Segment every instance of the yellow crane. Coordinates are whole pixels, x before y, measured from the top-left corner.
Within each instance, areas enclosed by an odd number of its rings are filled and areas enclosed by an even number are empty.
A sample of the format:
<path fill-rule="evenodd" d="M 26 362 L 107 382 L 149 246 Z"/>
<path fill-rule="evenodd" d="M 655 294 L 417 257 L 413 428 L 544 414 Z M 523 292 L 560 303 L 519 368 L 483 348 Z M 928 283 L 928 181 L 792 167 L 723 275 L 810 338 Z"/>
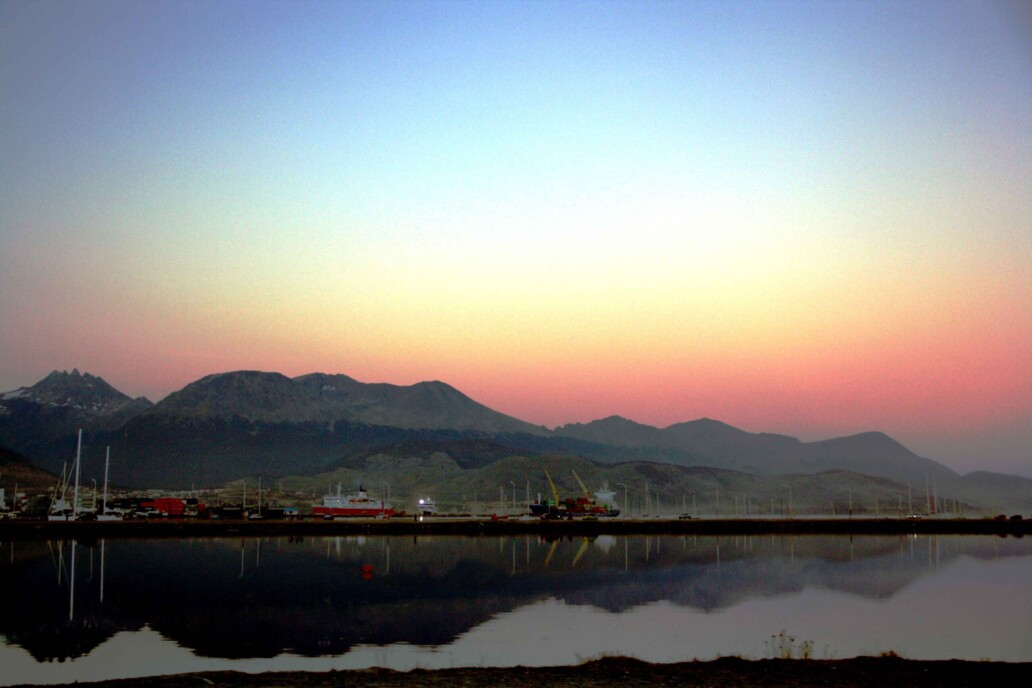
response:
<path fill-rule="evenodd" d="M 553 506 L 559 506 L 559 495 L 556 487 L 548 472 L 546 468 L 544 471 L 545 475 L 553 494 L 554 499 Z"/>
<path fill-rule="evenodd" d="M 555 552 L 558 545 L 559 541 L 558 539 L 552 541 L 551 545 L 544 561 L 544 567 L 547 568 Z"/>
<path fill-rule="evenodd" d="M 577 563 L 587 550 L 589 545 L 589 540 L 586 536 L 582 541 L 582 542 L 574 558 L 572 563 L 572 567 L 576 567 Z"/>
<path fill-rule="evenodd" d="M 578 475 L 575 470 L 571 469 L 574 476 L 581 488 L 584 494 L 586 499 L 590 502 L 592 501 L 591 495 L 588 490 L 588 489 Z"/>

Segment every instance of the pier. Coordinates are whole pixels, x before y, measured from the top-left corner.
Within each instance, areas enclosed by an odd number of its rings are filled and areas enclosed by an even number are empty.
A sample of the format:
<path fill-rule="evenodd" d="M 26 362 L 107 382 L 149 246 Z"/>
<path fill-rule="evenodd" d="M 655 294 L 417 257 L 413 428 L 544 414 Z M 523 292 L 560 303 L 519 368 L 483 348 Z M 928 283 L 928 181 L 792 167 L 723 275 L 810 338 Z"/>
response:
<path fill-rule="evenodd" d="M 870 518 L 689 518 L 609 518 L 594 520 L 544 520 L 526 517 L 507 518 L 434 516 L 430 517 L 371 518 L 272 520 L 232 520 L 158 519 L 115 521 L 0 521 L 0 539 L 38 539 L 128 537 L 192 537 L 381 535 L 444 535 L 497 536 L 539 534 L 544 537 L 611 535 L 722 535 L 769 534 L 814 535 L 825 534 L 864 535 L 907 534 L 920 535 L 955 534 L 1021 536 L 1032 533 L 1032 521 L 1018 518 L 932 518 L 910 519 Z"/>

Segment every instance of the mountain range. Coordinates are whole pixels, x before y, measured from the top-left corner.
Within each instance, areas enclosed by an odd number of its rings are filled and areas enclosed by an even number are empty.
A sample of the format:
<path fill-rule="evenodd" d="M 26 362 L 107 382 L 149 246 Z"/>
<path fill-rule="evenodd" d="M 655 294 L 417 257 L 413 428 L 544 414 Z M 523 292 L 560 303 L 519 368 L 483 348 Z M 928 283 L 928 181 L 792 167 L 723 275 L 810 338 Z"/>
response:
<path fill-rule="evenodd" d="M 416 465 L 444 457 L 462 471 L 502 471 L 509 459 L 543 457 L 581 459 L 608 470 L 641 462 L 729 471 L 741 476 L 779 476 L 856 475 L 895 482 L 899 489 L 922 495 L 931 489 L 971 504 L 1032 510 L 1032 479 L 981 472 L 962 477 L 942 464 L 917 455 L 883 433 L 871 432 L 812 443 L 777 434 L 747 432 L 706 417 L 660 429 L 615 416 L 583 424 L 569 424 L 550 430 L 492 410 L 445 383 L 436 381 L 404 386 L 362 383 L 347 376 L 315 373 L 292 378 L 273 372 L 241 371 L 207 375 L 155 403 L 123 394 L 99 377 L 73 370 L 53 372 L 35 385 L 0 394 L 0 445 L 24 455 L 40 468 L 57 474 L 74 455 L 76 431 L 83 428 L 88 462 L 98 460 L 106 446 L 112 447 L 111 482 L 128 487 L 186 488 L 223 485 L 237 479 L 261 475 L 276 479 L 323 476 L 345 470 L 360 476 L 371 459 L 417 460 Z"/>

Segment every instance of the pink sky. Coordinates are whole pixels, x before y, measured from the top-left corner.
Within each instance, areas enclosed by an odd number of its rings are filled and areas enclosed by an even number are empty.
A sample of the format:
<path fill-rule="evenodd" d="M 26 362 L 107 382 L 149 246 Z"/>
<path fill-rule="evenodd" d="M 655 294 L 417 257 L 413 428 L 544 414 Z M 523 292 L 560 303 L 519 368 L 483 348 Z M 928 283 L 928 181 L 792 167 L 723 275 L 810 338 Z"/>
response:
<path fill-rule="evenodd" d="M 481 3 L 472 17 L 461 3 L 98 2 L 9 4 L 0 9 L 0 341 L 0 390 L 33 384 L 54 369 L 89 371 L 129 394 L 159 398 L 206 374 L 236 370 L 343 373 L 365 382 L 445 381 L 493 409 L 548 426 L 618 415 L 656 426 L 710 416 L 750 431 L 782 432 L 810 440 L 880 429 L 922 454 L 964 471 L 984 468 L 1032 473 L 1032 56 L 1021 3 L 906 2 L 822 3 L 713 2 Z"/>

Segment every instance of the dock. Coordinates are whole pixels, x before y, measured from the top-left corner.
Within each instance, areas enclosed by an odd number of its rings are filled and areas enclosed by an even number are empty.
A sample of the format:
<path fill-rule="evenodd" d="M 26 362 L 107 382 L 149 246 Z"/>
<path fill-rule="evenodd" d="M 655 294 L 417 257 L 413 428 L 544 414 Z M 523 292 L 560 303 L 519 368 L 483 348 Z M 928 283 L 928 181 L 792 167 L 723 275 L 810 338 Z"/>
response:
<path fill-rule="evenodd" d="M 263 536 L 416 535 L 501 536 L 535 534 L 549 538 L 572 536 L 623 535 L 750 535 L 774 534 L 795 535 L 933 535 L 956 534 L 1009 536 L 1021 537 L 1032 532 L 1032 520 L 1009 518 L 804 518 L 609 518 L 594 520 L 545 520 L 523 517 L 403 517 L 367 518 L 272 520 L 235 520 L 157 519 L 116 521 L 40 521 L 24 520 L 0 522 L 0 540 L 129 537 L 250 537 Z"/>

